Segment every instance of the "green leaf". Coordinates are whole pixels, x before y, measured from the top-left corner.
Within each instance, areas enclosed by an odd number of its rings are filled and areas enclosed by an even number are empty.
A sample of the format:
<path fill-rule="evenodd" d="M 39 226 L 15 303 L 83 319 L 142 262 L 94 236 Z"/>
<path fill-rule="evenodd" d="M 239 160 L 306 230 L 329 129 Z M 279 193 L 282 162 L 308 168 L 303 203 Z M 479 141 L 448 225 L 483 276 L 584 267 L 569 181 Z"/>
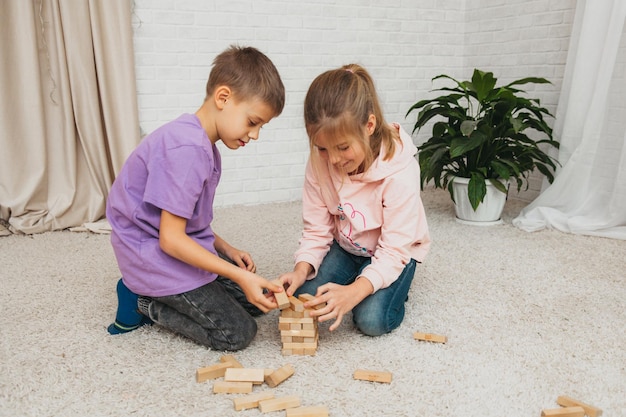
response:
<path fill-rule="evenodd" d="M 476 121 L 472 120 L 464 120 L 461 124 L 460 128 L 461 134 L 462 132 L 463 136 L 469 137 L 474 130 L 476 129 L 477 123 Z"/>
<path fill-rule="evenodd" d="M 483 200 L 486 193 L 486 183 L 485 178 L 481 175 L 477 173 L 472 173 L 468 185 L 468 197 L 472 207 L 475 212 L 478 207 Z"/>
<path fill-rule="evenodd" d="M 472 78 L 472 83 L 473 89 L 476 93 L 477 98 L 479 102 L 484 100 L 489 94 L 495 86 L 497 79 L 494 77 L 492 72 L 485 72 L 475 69 Z"/>

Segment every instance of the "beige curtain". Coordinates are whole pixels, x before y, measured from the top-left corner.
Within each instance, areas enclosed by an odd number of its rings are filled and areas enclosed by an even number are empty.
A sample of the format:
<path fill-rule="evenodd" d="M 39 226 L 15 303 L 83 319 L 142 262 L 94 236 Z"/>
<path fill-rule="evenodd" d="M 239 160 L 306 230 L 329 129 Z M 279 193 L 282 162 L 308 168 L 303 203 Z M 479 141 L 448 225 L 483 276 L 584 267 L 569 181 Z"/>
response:
<path fill-rule="evenodd" d="M 106 196 L 125 159 L 139 141 L 139 130 L 132 41 L 131 0 L 1 0 L 0 5 L 0 173 L 0 232 L 33 233 L 63 229 L 104 218 Z"/>

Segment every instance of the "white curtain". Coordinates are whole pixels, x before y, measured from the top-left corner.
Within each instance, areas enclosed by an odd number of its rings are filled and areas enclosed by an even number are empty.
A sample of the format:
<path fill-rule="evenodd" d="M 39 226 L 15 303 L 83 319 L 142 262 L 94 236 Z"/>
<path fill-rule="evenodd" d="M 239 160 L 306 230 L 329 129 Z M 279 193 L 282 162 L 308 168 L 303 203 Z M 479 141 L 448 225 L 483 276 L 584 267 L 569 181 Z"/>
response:
<path fill-rule="evenodd" d="M 98 220 L 104 216 L 105 201 L 112 182 L 126 158 L 140 140 L 135 80 L 130 0 L 0 0 L 0 114 L 0 235 L 10 233 L 34 233 L 67 228 Z"/>
<path fill-rule="evenodd" d="M 555 118 L 554 134 L 561 144 L 558 159 L 561 165 L 554 183 L 545 187 L 542 193 L 513 220 L 514 225 L 526 231 L 535 231 L 547 228 L 553 228 L 570 233 L 626 239 L 626 0 L 578 0 L 562 90 Z"/>

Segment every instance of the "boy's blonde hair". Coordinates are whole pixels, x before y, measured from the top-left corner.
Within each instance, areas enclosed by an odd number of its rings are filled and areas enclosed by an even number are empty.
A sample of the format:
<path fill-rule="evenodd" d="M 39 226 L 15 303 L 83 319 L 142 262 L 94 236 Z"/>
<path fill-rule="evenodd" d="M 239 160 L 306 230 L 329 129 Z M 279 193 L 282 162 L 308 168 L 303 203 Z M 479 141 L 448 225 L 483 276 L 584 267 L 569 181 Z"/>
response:
<path fill-rule="evenodd" d="M 322 136 L 336 145 L 348 136 L 357 139 L 365 154 L 363 167 L 366 171 L 379 155 L 382 147 L 385 152 L 384 160 L 389 160 L 394 154 L 399 135 L 392 127 L 385 122 L 372 77 L 363 67 L 357 64 L 349 64 L 337 69 L 327 71 L 317 76 L 310 86 L 304 101 L 304 113 L 305 125 L 311 148 L 311 162 L 319 168 L 320 159 L 319 154 L 314 144 L 317 137 Z M 372 136 L 363 135 L 363 131 L 372 113 L 376 119 L 376 125 Z"/>
<path fill-rule="evenodd" d="M 285 89 L 277 69 L 270 59 L 256 48 L 232 45 L 216 57 L 206 85 L 206 99 L 210 96 L 218 86 L 224 85 L 230 87 L 236 99 L 243 100 L 258 98 L 269 105 L 277 116 L 282 112 L 285 102 Z"/>

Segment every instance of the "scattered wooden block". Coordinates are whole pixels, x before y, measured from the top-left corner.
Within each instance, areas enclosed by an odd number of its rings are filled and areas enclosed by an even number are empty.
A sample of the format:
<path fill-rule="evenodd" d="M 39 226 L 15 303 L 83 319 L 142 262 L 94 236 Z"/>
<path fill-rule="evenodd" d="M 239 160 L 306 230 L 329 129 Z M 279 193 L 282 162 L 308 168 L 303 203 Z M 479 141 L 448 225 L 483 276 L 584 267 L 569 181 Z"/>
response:
<path fill-rule="evenodd" d="M 415 332 L 413 336 L 415 340 L 419 340 L 426 341 L 440 343 L 447 343 L 447 338 L 446 336 L 427 333 Z"/>
<path fill-rule="evenodd" d="M 243 368 L 243 366 L 234 356 L 229 354 L 230 355 L 224 355 L 220 357 L 220 362 L 225 363 L 231 363 L 233 368 Z"/>
<path fill-rule="evenodd" d="M 264 382 L 265 372 L 264 368 L 227 368 L 224 377 L 224 381 L 235 382 L 246 382 L 259 383 L 259 384 Z"/>
<path fill-rule="evenodd" d="M 238 381 L 225 381 L 217 381 L 214 383 L 213 390 L 214 393 L 248 393 L 252 392 L 253 388 L 252 382 Z"/>
<path fill-rule="evenodd" d="M 291 408 L 300 407 L 300 401 L 299 397 L 295 396 L 287 396 L 285 397 L 263 400 L 259 402 L 259 408 L 262 413 L 265 413 L 274 411 L 285 410 Z"/>
<path fill-rule="evenodd" d="M 197 369 L 196 374 L 196 382 L 203 382 L 210 379 L 213 379 L 224 376 L 227 369 L 232 367 L 234 365 L 230 362 L 222 362 L 210 366 Z"/>
<path fill-rule="evenodd" d="M 358 369 L 354 373 L 354 379 L 375 382 L 387 383 L 391 383 L 392 379 L 392 373 L 385 371 L 378 371 Z"/>
<path fill-rule="evenodd" d="M 234 406 L 236 411 L 239 411 L 252 408 L 257 408 L 260 401 L 274 398 L 274 393 L 270 391 L 266 391 L 252 394 L 242 397 L 234 398 L 233 400 Z"/>
<path fill-rule="evenodd" d="M 286 417 L 329 417 L 329 411 L 327 407 L 323 406 L 309 406 L 307 407 L 301 407 L 291 408 L 286 410 Z"/>
<path fill-rule="evenodd" d="M 542 410 L 541 417 L 585 417 L 585 411 L 582 407 L 578 406 L 573 407 L 566 407 L 551 409 L 546 409 Z"/>
<path fill-rule="evenodd" d="M 600 409 L 591 405 L 586 404 L 582 402 L 567 396 L 559 396 L 556 401 L 560 406 L 567 407 L 578 406 L 582 407 L 585 411 L 586 415 L 590 417 L 597 417 L 601 416 L 603 411 Z"/>
<path fill-rule="evenodd" d="M 278 306 L 279 309 L 282 310 L 286 308 L 290 307 L 290 302 L 285 290 L 284 291 L 284 288 L 282 292 L 274 293 L 274 296 L 277 302 Z M 276 280 L 271 282 L 277 285 L 282 286 L 282 282 L 281 284 L 280 281 Z"/>
<path fill-rule="evenodd" d="M 287 364 L 277 370 L 266 376 L 265 380 L 266 384 L 272 388 L 276 387 L 278 385 L 283 382 L 294 374 L 295 370 L 292 365 Z"/>

